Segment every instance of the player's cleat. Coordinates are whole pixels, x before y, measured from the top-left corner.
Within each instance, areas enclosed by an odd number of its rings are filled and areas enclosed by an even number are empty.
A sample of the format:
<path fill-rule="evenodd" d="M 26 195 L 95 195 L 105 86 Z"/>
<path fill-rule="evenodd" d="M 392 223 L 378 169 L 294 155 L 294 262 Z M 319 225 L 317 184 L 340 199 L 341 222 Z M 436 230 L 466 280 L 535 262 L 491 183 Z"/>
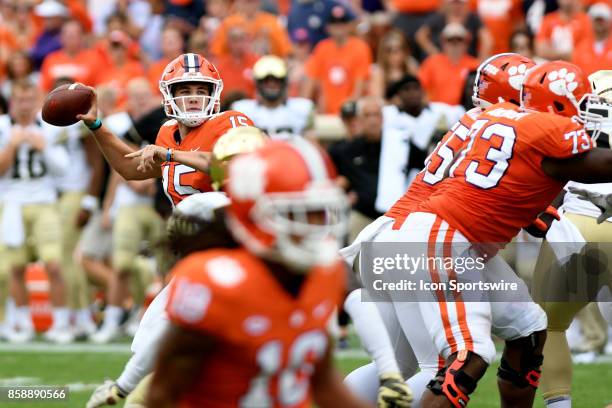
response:
<path fill-rule="evenodd" d="M 121 333 L 120 328 L 115 326 L 109 325 L 103 325 L 100 330 L 93 334 L 90 338 L 92 342 L 99 344 L 103 344 L 108 343 L 120 337 Z"/>
<path fill-rule="evenodd" d="M 590 364 L 594 363 L 597 358 L 597 354 L 593 351 L 589 351 L 589 352 L 578 353 L 573 355 L 572 357 L 572 361 L 576 364 Z"/>
<path fill-rule="evenodd" d="M 35 332 L 33 328 L 29 328 L 27 329 L 23 329 L 18 331 L 13 329 L 6 329 L 5 336 L 8 342 L 17 344 L 21 344 L 26 343 L 32 341 L 35 337 Z"/>
<path fill-rule="evenodd" d="M 413 399 L 412 392 L 411 390 L 404 380 L 400 373 L 386 373 L 380 376 L 380 386 L 378 391 L 377 404 L 377 408 L 409 408 Z"/>
<path fill-rule="evenodd" d="M 75 337 L 70 327 L 58 328 L 53 327 L 47 331 L 43 334 L 43 338 L 47 341 L 58 344 L 68 344 L 74 342 Z"/>
<path fill-rule="evenodd" d="M 73 334 L 76 339 L 86 339 L 90 338 L 96 333 L 98 329 L 96 325 L 92 322 L 81 322 L 74 325 L 73 329 Z"/>
<path fill-rule="evenodd" d="M 113 405 L 117 404 L 126 397 L 127 393 L 121 390 L 114 381 L 106 380 L 103 384 L 96 388 L 96 389 L 89 399 L 86 405 L 86 408 L 96 408 L 108 405 Z"/>

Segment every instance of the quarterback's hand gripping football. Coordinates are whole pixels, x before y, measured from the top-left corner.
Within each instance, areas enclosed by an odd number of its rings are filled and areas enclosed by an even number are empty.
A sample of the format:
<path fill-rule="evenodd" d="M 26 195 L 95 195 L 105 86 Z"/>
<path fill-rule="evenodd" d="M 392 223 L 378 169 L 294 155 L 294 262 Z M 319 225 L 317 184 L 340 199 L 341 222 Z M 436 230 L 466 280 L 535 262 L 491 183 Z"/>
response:
<path fill-rule="evenodd" d="M 605 195 L 600 193 L 594 192 L 572 187 L 568 187 L 570 192 L 577 195 L 581 199 L 590 202 L 598 208 L 602 213 L 597 219 L 597 223 L 599 224 L 603 222 L 612 216 L 612 194 Z"/>
<path fill-rule="evenodd" d="M 411 390 L 404 380 L 400 373 L 387 373 L 380 376 L 380 386 L 378 391 L 377 404 L 377 408 L 410 408 L 413 399 Z"/>
<path fill-rule="evenodd" d="M 76 116 L 76 118 L 83 121 L 86 126 L 90 127 L 95 123 L 98 118 L 98 107 L 97 94 L 95 88 L 81 84 L 81 85 L 85 86 L 90 89 L 93 93 L 91 100 L 91 105 L 89 111 L 84 114 L 80 114 Z"/>
<path fill-rule="evenodd" d="M 106 380 L 103 384 L 98 387 L 91 396 L 86 405 L 86 408 L 95 408 L 102 407 L 108 405 L 115 405 L 127 396 L 122 390 L 121 391 L 115 382 L 110 380 Z"/>

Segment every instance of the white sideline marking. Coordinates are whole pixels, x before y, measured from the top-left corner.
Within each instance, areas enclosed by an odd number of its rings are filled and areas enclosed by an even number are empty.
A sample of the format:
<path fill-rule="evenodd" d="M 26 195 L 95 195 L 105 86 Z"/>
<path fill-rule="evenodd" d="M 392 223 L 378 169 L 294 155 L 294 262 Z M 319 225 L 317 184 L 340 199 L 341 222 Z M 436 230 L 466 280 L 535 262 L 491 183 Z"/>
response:
<path fill-rule="evenodd" d="M 363 350 L 354 348 L 352 349 L 335 350 L 333 354 L 335 358 L 342 359 L 370 359 L 369 355 Z"/>
<path fill-rule="evenodd" d="M 74 392 L 87 391 L 93 390 L 97 388 L 97 387 L 102 384 L 87 384 L 78 382 L 76 383 L 71 383 L 64 385 L 69 388 L 69 390 Z"/>
<path fill-rule="evenodd" d="M 58 345 L 40 341 L 22 344 L 15 344 L 0 342 L 0 353 L 4 352 L 23 353 L 31 352 L 58 353 L 87 353 L 116 354 L 131 354 L 130 343 L 117 343 L 103 344 L 81 343 L 75 343 L 64 345 Z M 334 350 L 334 356 L 339 359 L 369 359 L 368 355 L 364 350 L 356 348 L 340 350 Z M 592 364 L 612 364 L 612 355 L 599 355 Z M 30 377 L 15 377 L 16 380 L 29 381 Z M 495 361 L 499 361 L 501 357 L 501 352 L 497 352 Z M 0 378 L 0 385 L 5 385 L 2 381 L 10 380 Z M 36 378 L 30 381 L 35 382 Z"/>
<path fill-rule="evenodd" d="M 57 353 L 81 353 L 85 352 L 90 353 L 104 353 L 131 354 L 130 343 L 93 344 L 91 343 L 77 343 L 62 345 L 53 344 L 45 342 L 32 342 L 23 344 L 0 343 L 0 352 L 34 352 Z"/>
<path fill-rule="evenodd" d="M 0 378 L 0 386 L 12 386 L 31 385 L 40 383 L 40 378 L 34 377 L 13 377 L 9 378 Z"/>

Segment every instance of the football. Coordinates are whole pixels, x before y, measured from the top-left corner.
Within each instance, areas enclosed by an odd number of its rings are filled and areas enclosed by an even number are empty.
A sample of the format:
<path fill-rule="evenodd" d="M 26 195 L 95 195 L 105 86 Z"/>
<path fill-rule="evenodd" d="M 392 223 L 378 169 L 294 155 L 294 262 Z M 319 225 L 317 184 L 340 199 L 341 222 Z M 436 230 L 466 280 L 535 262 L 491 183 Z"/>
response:
<path fill-rule="evenodd" d="M 42 117 L 44 121 L 52 125 L 59 126 L 68 126 L 78 122 L 77 115 L 86 113 L 90 109 L 93 96 L 93 92 L 85 86 L 77 83 L 61 85 L 56 88 L 47 95 L 42 110 Z"/>

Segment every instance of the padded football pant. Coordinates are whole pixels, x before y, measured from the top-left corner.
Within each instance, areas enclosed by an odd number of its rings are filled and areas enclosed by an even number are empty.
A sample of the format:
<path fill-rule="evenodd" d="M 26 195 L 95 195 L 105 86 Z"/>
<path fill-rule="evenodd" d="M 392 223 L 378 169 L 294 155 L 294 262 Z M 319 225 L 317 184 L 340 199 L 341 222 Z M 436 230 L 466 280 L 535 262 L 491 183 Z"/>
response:
<path fill-rule="evenodd" d="M 152 379 L 154 373 L 151 373 L 144 377 L 141 381 L 137 386 L 127 397 L 123 408 L 145 408 L 146 399 L 148 394 Z"/>
<path fill-rule="evenodd" d="M 77 310 L 86 308 L 90 304 L 88 285 L 85 273 L 79 262 L 75 262 L 74 252 L 81 235 L 82 230 L 76 226 L 76 220 L 81 208 L 81 200 L 85 194 L 84 192 L 67 192 L 61 195 L 59 202 L 59 212 L 62 225 L 62 273 L 65 280 L 67 292 L 67 305 L 70 309 Z"/>
<path fill-rule="evenodd" d="M 152 275 L 146 272 L 146 265 L 139 256 L 144 240 L 148 241 L 150 247 L 157 256 L 161 251 L 154 250 L 154 245 L 158 242 L 165 230 L 163 221 L 157 212 L 149 204 L 125 206 L 119 209 L 113 225 L 112 240 L 112 262 L 115 273 L 129 273 L 133 279 L 130 280 L 131 290 L 135 303 L 141 304 L 144 297 L 146 286 L 152 282 Z"/>
<path fill-rule="evenodd" d="M 25 242 L 22 246 L 7 248 L 9 262 L 12 267 L 21 267 L 25 266 L 30 262 L 39 260 L 45 263 L 52 262 L 60 262 L 62 249 L 61 245 L 62 231 L 61 222 L 58 210 L 56 204 L 29 204 L 21 206 L 25 236 Z"/>
<path fill-rule="evenodd" d="M 565 334 L 573 319 L 588 303 L 583 301 L 562 302 L 540 301 L 547 314 L 549 323 L 547 340 L 544 349 L 544 361 L 542 369 L 541 388 L 544 400 L 571 395 L 572 369 L 571 355 Z M 612 255 L 609 250 L 612 242 L 612 223 L 608 222 L 597 224 L 595 218 L 583 215 L 564 213 L 565 218 L 576 226 L 587 242 L 586 249 L 601 250 L 601 254 L 607 256 L 606 264 L 612 266 Z M 542 246 L 534 276 L 534 293 L 538 299 L 546 299 L 545 289 L 550 285 L 546 273 L 557 263 L 557 259 L 549 243 L 545 241 Z M 601 276 L 609 285 L 612 281 L 612 269 L 608 266 L 607 277 Z M 602 246 L 597 243 L 609 243 Z M 580 286 L 580 279 L 576 282 Z"/>
<path fill-rule="evenodd" d="M 503 295 L 502 291 L 489 293 L 490 301 L 470 302 L 464 301 L 460 295 L 450 298 L 448 293 L 436 293 L 436 298 L 432 298 L 427 301 L 407 301 L 405 292 L 393 304 L 397 318 L 412 347 L 422 369 L 438 368 L 440 362 L 439 355 L 445 359 L 457 351 L 465 349 L 476 353 L 489 364 L 495 356 L 495 350 L 491 336 L 491 332 L 506 340 L 513 340 L 524 337 L 546 328 L 546 319 L 543 310 L 531 300 L 526 285 L 516 278 L 513 271 L 498 255 L 484 264 L 485 268 L 481 271 L 473 271 L 484 282 L 492 280 L 497 281 L 516 282 L 518 287 L 511 297 L 497 298 Z M 376 242 L 397 242 L 412 243 L 405 249 L 410 250 L 413 246 L 427 244 L 424 253 L 439 258 L 444 258 L 451 254 L 456 257 L 469 257 L 473 255 L 462 251 L 472 246 L 463 235 L 434 214 L 426 213 L 412 213 L 397 230 L 390 227 L 380 232 L 375 239 Z M 453 271 L 436 270 L 421 270 L 423 280 L 438 278 L 441 281 L 450 278 Z M 415 246 L 416 256 L 421 255 Z"/>

